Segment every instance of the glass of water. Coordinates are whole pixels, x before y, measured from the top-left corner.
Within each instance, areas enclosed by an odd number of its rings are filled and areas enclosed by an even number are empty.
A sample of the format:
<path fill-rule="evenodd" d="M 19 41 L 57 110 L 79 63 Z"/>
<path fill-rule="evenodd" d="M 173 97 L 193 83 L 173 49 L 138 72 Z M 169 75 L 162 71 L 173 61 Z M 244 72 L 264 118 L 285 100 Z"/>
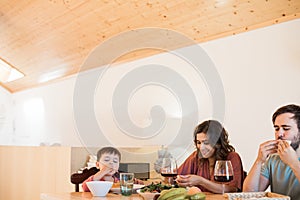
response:
<path fill-rule="evenodd" d="M 134 177 L 134 173 L 120 173 L 120 186 L 121 194 L 125 196 L 129 196 L 133 193 Z"/>

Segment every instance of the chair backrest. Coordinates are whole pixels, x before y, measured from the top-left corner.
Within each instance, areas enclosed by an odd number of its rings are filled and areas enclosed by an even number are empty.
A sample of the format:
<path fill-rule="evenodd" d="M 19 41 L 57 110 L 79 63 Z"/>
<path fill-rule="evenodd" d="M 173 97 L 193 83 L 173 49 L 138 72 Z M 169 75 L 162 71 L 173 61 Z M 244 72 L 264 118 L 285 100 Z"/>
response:
<path fill-rule="evenodd" d="M 119 172 L 130 172 L 134 173 L 134 177 L 141 180 L 148 180 L 150 177 L 150 164 L 148 163 L 120 163 L 119 170 Z"/>
<path fill-rule="evenodd" d="M 95 167 L 93 167 L 89 169 L 85 168 L 87 169 L 85 169 L 81 172 L 77 173 L 73 173 L 70 178 L 71 182 L 71 183 L 75 184 L 75 191 L 78 192 L 79 192 L 79 184 L 83 183 L 86 179 L 92 175 L 96 174 L 96 173 L 100 170 Z"/>
<path fill-rule="evenodd" d="M 243 187 L 243 183 L 247 175 L 247 172 L 245 171 L 243 171 L 242 183 L 242 187 Z M 242 192 L 242 191 L 241 190 L 241 192 Z"/>
<path fill-rule="evenodd" d="M 247 172 L 245 171 L 243 171 L 243 179 L 244 181 L 247 175 Z"/>

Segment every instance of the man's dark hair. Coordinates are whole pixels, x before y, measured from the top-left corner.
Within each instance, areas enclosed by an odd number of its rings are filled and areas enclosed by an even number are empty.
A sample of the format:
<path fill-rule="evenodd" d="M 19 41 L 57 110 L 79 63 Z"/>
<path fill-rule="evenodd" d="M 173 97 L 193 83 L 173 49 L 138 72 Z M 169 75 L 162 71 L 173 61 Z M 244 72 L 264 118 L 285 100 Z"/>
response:
<path fill-rule="evenodd" d="M 273 124 L 274 124 L 277 117 L 278 116 L 285 113 L 291 113 L 295 115 L 291 118 L 294 119 L 296 121 L 299 132 L 300 130 L 300 106 L 294 104 L 291 104 L 281 107 L 275 111 L 275 112 L 272 117 L 272 120 Z"/>
<path fill-rule="evenodd" d="M 276 110 L 272 117 L 272 121 L 274 125 L 276 118 L 280 115 L 286 113 L 290 113 L 295 115 L 290 119 L 294 119 L 296 121 L 298 130 L 297 140 L 296 142 L 292 142 L 291 145 L 294 150 L 298 149 L 298 148 L 300 144 L 300 106 L 293 104 L 288 104 L 290 105 L 283 106 Z"/>

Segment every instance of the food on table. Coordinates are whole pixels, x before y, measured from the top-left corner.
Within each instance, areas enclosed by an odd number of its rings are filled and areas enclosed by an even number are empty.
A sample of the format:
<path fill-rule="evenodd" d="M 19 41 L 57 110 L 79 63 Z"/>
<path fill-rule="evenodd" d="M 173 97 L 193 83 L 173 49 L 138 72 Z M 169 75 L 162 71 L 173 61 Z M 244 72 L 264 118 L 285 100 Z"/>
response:
<path fill-rule="evenodd" d="M 140 189 L 140 192 L 145 192 L 158 193 L 156 192 L 160 193 L 163 190 L 167 190 L 172 188 L 172 186 L 163 184 L 162 183 L 158 183 L 156 184 L 152 183 L 149 185 L 145 186 Z M 177 187 L 179 186 L 175 186 L 173 187 Z"/>
<path fill-rule="evenodd" d="M 168 190 L 163 190 L 157 200 L 205 200 L 206 197 L 204 193 L 200 192 L 196 192 L 196 190 L 195 188 L 191 190 L 194 190 L 194 193 L 192 194 L 188 194 L 188 190 L 184 188 L 173 188 Z"/>
<path fill-rule="evenodd" d="M 187 194 L 189 195 L 193 195 L 197 193 L 200 193 L 201 191 L 201 189 L 197 187 L 193 186 L 188 188 L 187 189 Z"/>
<path fill-rule="evenodd" d="M 120 188 L 120 182 L 116 182 L 118 183 L 113 183 L 112 188 Z"/>
<path fill-rule="evenodd" d="M 188 191 L 184 188 L 172 188 L 168 190 L 165 190 L 161 191 L 160 198 L 159 196 L 158 200 L 169 200 L 173 199 L 171 200 L 178 199 L 185 199 L 187 192 Z"/>
<path fill-rule="evenodd" d="M 200 192 L 198 193 L 197 193 L 189 197 L 190 200 L 205 200 L 206 197 L 204 193 Z"/>
<path fill-rule="evenodd" d="M 145 186 L 141 188 L 139 192 L 144 193 L 161 193 L 154 196 L 153 200 L 204 200 L 205 198 L 205 194 L 201 192 L 201 191 L 198 187 L 192 186 L 194 187 L 184 188 L 178 187 L 178 185 L 173 186 L 167 185 L 161 183 L 157 183 L 157 184 L 152 183 L 149 185 Z"/>

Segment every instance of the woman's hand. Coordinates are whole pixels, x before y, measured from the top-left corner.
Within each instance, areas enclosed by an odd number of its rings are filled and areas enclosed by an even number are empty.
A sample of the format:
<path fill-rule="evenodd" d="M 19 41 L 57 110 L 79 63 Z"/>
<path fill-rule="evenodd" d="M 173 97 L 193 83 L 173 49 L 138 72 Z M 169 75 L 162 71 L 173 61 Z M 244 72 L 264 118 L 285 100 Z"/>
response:
<path fill-rule="evenodd" d="M 203 177 L 199 176 L 190 174 L 188 175 L 178 175 L 176 181 L 177 182 L 179 186 L 184 187 L 188 187 L 189 185 L 189 187 L 193 186 L 200 185 L 202 178 Z"/>

